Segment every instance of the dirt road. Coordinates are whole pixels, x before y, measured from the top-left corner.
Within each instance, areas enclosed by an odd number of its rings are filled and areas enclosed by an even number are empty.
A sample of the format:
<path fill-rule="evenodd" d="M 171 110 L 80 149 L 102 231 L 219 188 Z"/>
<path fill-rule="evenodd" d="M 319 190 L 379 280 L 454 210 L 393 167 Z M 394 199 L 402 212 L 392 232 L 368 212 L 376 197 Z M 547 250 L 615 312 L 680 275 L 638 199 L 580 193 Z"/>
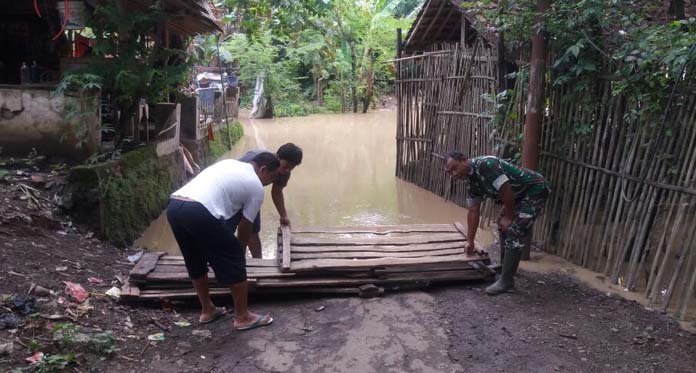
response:
<path fill-rule="evenodd" d="M 232 332 L 230 317 L 203 328 L 175 328 L 160 345 L 147 351 L 139 364 L 121 360 L 110 361 L 106 366 L 109 371 L 194 372 L 487 372 L 495 371 L 572 372 L 598 371 L 688 372 L 696 365 L 696 337 L 681 330 L 670 317 L 646 310 L 636 303 L 603 294 L 576 283 L 564 275 L 525 272 L 518 279 L 519 292 L 492 298 L 483 293 L 484 284 L 462 285 L 424 291 L 393 293 L 378 299 L 342 298 L 306 298 L 256 302 L 253 308 L 272 313 L 276 320 L 272 326 L 248 332 Z M 210 330 L 209 336 L 195 336 L 193 330 Z M 183 313 L 190 319 L 196 318 L 190 310 Z"/>

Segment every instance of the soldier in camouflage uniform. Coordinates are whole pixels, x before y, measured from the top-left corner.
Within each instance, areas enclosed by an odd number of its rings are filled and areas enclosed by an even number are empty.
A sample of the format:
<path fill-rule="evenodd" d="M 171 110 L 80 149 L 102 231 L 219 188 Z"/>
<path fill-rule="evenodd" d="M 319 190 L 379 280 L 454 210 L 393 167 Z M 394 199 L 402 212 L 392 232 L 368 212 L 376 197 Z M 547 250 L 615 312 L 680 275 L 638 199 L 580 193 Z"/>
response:
<path fill-rule="evenodd" d="M 485 156 L 468 159 L 460 152 L 450 152 L 445 156 L 447 172 L 455 179 L 468 179 L 468 245 L 467 252 L 474 251 L 474 240 L 479 223 L 481 202 L 488 197 L 503 203 L 503 212 L 498 221 L 501 245 L 502 269 L 500 278 L 493 284 L 486 288 L 486 294 L 495 295 L 514 289 L 514 276 L 520 261 L 522 250 L 528 242 L 528 238 L 534 220 L 541 212 L 550 193 L 550 186 L 541 174 L 515 165 L 493 156 Z"/>

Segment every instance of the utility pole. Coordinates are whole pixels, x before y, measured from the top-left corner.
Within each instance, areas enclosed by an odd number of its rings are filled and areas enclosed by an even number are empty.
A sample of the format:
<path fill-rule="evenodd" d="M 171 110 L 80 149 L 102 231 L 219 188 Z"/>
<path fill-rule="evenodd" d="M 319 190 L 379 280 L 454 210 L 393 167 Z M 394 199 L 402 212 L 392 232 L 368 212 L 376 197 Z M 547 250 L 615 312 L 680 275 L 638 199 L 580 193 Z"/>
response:
<path fill-rule="evenodd" d="M 522 166 L 532 170 L 537 170 L 539 161 L 539 146 L 541 135 L 541 124 L 543 116 L 544 92 L 545 76 L 548 42 L 547 38 L 543 29 L 544 12 L 548 11 L 550 0 L 538 0 L 537 5 L 537 10 L 535 18 L 535 27 L 539 27 L 532 37 L 532 47 L 530 63 L 530 71 L 528 95 L 524 128 L 524 136 L 522 154 Z"/>

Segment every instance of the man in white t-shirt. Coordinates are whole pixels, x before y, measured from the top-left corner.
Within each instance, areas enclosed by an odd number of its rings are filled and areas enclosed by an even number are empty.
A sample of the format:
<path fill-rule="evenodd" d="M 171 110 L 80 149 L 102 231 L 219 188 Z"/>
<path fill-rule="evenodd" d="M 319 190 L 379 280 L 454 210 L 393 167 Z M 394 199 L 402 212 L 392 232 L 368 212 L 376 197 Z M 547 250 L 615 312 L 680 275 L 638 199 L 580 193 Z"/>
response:
<path fill-rule="evenodd" d="M 207 323 L 216 320 L 226 313 L 225 308 L 216 308 L 210 297 L 208 283 L 208 264 L 212 267 L 218 284 L 230 286 L 234 302 L 234 327 L 238 330 L 245 330 L 268 325 L 274 320 L 268 315 L 261 315 L 250 312 L 247 307 L 248 285 L 246 275 L 245 250 L 252 232 L 252 224 L 258 213 L 264 198 L 263 186 L 272 183 L 276 178 L 280 163 L 276 155 L 269 153 L 260 153 L 249 164 L 230 159 L 220 161 L 207 168 L 180 189 L 173 193 L 167 211 L 168 220 L 183 255 L 187 270 L 202 307 L 200 322 Z M 243 215 L 237 230 L 237 237 L 227 221 L 239 212 Z"/>

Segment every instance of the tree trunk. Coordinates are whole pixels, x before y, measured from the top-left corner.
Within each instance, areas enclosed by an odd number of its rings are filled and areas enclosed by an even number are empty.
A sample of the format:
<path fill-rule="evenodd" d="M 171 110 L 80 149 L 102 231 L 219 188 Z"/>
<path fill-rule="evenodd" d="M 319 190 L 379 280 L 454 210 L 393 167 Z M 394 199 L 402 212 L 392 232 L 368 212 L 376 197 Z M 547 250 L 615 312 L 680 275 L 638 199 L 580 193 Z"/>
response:
<path fill-rule="evenodd" d="M 372 101 L 374 93 L 374 67 L 375 59 L 374 50 L 370 48 L 369 50 L 370 64 L 369 69 L 367 74 L 366 85 L 366 92 L 365 97 L 363 103 L 363 113 L 366 113 L 369 108 L 369 106 Z"/>
<path fill-rule="evenodd" d="M 317 104 L 320 104 L 319 93 L 320 89 L 319 84 L 319 80 L 316 75 L 313 75 L 313 82 L 315 90 L 315 102 L 316 100 Z"/>
<path fill-rule="evenodd" d="M 351 40 L 347 40 L 351 53 L 351 74 L 350 87 L 351 95 L 352 111 L 356 114 L 358 111 L 357 83 L 358 76 L 357 78 L 356 74 L 357 67 L 356 60 L 356 55 L 355 48 Z"/>
<path fill-rule="evenodd" d="M 532 47 L 528 96 L 524 128 L 522 158 L 522 166 L 532 170 L 537 170 L 539 161 L 539 146 L 541 135 L 541 124 L 544 112 L 543 106 L 545 99 L 544 93 L 545 75 L 547 52 L 547 46 L 548 40 L 543 31 L 543 15 L 549 7 L 549 0 L 538 0 L 537 5 L 537 12 L 535 18 L 535 25 L 542 25 L 532 38 Z M 525 244 L 522 250 L 522 260 L 530 260 L 530 244 L 532 239 L 531 232 L 525 239 Z"/>
<path fill-rule="evenodd" d="M 119 111 L 118 125 L 117 129 L 118 129 L 115 139 L 116 140 L 115 144 L 121 144 L 124 139 L 129 136 L 133 134 L 131 130 L 133 117 L 135 111 L 132 103 L 124 104 L 118 105 Z"/>
<path fill-rule="evenodd" d="M 319 78 L 317 81 L 318 86 L 317 91 L 317 100 L 319 105 L 323 106 L 324 104 L 324 78 Z"/>
<path fill-rule="evenodd" d="M 679 20 L 687 18 L 685 16 L 685 7 L 684 0 L 671 0 L 670 3 L 669 11 L 669 15 L 674 19 L 675 19 Z"/>
<path fill-rule="evenodd" d="M 524 128 L 524 132 L 522 156 L 522 166 L 532 170 L 537 170 L 538 166 L 539 152 L 539 145 L 541 134 L 541 124 L 543 113 L 545 75 L 547 52 L 547 39 L 542 30 L 534 34 L 532 38 L 532 47 L 530 69 L 529 87 Z M 538 0 L 537 5 L 537 13 L 535 17 L 535 24 L 539 25 L 543 23 L 543 14 L 549 7 L 549 0 Z"/>

